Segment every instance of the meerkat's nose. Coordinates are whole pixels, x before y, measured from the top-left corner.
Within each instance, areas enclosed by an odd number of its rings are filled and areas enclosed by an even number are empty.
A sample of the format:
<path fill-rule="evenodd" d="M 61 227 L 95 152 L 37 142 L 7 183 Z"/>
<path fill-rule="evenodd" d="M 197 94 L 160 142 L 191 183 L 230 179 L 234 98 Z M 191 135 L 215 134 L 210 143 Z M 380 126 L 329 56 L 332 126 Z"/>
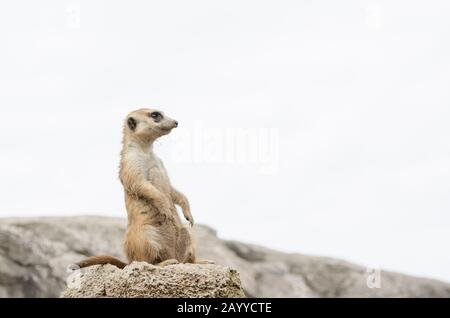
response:
<path fill-rule="evenodd" d="M 175 127 L 178 127 L 178 121 L 175 120 L 174 123 Z"/>

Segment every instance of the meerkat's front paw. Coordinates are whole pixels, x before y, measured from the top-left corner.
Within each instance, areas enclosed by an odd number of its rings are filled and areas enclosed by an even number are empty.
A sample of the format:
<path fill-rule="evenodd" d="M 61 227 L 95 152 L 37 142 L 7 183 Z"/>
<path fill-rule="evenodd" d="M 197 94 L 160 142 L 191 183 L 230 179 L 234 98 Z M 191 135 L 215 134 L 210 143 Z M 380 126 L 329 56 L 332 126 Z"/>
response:
<path fill-rule="evenodd" d="M 194 220 L 192 216 L 188 215 L 189 216 L 185 216 L 186 220 L 188 221 L 190 226 L 193 227 L 194 224 Z"/>
<path fill-rule="evenodd" d="M 179 261 L 175 259 L 170 259 L 163 261 L 155 265 L 163 267 L 165 266 L 179 264 Z"/>
<path fill-rule="evenodd" d="M 215 261 L 209 260 L 199 260 L 194 263 L 198 264 L 215 264 Z"/>

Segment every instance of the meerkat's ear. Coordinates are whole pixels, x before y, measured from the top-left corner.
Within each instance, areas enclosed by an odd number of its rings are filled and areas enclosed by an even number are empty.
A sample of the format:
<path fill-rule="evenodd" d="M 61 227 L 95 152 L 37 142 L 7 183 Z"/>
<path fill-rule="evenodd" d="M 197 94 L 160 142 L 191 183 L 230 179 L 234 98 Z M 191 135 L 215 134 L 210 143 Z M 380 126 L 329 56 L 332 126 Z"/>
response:
<path fill-rule="evenodd" d="M 134 131 L 137 125 L 137 121 L 133 117 L 129 117 L 127 121 L 127 124 L 130 130 Z"/>

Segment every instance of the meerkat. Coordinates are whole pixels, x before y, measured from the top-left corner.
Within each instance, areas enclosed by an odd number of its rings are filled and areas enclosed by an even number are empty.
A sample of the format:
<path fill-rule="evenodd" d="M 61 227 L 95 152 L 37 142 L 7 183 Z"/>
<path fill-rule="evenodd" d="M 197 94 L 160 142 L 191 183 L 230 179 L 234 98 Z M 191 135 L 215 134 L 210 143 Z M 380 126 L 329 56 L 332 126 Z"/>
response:
<path fill-rule="evenodd" d="M 153 151 L 153 144 L 155 140 L 170 133 L 172 129 L 178 127 L 178 122 L 165 115 L 162 111 L 151 109 L 139 109 L 127 115 L 123 129 L 123 145 L 121 153 L 120 170 L 120 180 L 124 188 L 128 222 L 124 243 L 124 250 L 129 262 L 142 261 L 162 266 L 179 263 L 198 263 L 207 264 L 215 262 L 207 260 L 196 260 L 195 246 L 191 229 L 194 224 L 189 202 L 185 195 L 172 186 L 163 163 Z M 128 264 L 112 256 L 94 256 L 77 263 L 80 268 L 98 264 L 111 264 L 123 269 Z M 180 218 L 175 205 L 180 206 L 184 216 L 190 225 L 185 225 Z"/>

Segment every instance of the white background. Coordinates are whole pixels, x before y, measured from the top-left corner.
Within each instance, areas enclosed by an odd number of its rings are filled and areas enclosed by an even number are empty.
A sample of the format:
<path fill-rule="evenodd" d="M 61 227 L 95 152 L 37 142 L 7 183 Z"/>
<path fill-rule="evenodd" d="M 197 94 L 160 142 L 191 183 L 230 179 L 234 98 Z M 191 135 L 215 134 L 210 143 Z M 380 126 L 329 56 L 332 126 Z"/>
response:
<path fill-rule="evenodd" d="M 180 122 L 180 127 L 156 146 L 168 169 L 174 184 L 190 198 L 196 221 L 216 228 L 220 236 L 259 244 L 286 251 L 339 257 L 366 265 L 378 265 L 388 269 L 450 281 L 450 54 L 450 1 L 72 1 L 28 1 L 3 2 L 0 6 L 0 178 L 0 217 L 89 214 L 125 216 L 122 187 L 117 177 L 123 119 L 130 110 L 142 107 L 160 108 Z M 278 132 L 278 170 L 270 174 L 263 174 L 258 163 L 177 162 L 172 138 L 192 130 L 197 122 L 205 128 L 227 128 L 273 129 Z"/>

